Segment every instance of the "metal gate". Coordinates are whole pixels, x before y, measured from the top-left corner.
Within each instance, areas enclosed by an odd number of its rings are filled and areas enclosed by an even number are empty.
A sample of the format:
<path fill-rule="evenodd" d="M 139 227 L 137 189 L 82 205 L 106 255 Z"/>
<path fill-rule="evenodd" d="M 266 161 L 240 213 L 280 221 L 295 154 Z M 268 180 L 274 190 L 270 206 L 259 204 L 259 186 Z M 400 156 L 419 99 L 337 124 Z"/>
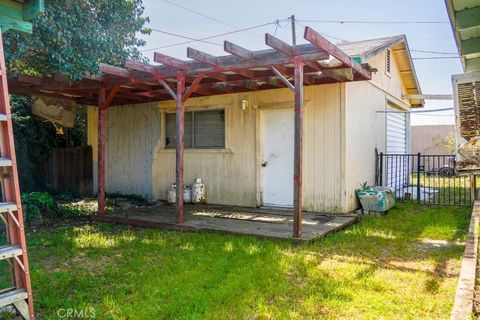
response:
<path fill-rule="evenodd" d="M 456 176 L 454 171 L 455 163 L 455 155 L 449 155 L 398 154 L 389 154 L 377 153 L 376 170 L 376 184 L 395 188 L 396 199 L 410 199 L 418 201 L 424 204 L 437 205 L 471 206 L 474 196 L 476 181 L 476 176 Z"/>

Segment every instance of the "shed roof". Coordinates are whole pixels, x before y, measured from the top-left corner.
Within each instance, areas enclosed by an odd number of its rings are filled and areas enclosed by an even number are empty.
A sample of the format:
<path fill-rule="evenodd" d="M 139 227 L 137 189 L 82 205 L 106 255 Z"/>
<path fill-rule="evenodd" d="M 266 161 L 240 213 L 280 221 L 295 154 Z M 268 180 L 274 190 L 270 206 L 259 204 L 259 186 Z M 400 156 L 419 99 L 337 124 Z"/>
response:
<path fill-rule="evenodd" d="M 406 36 L 402 34 L 388 37 L 378 38 L 359 41 L 345 42 L 337 44 L 340 49 L 351 56 L 360 58 L 361 62 L 367 62 L 375 56 L 388 49 L 392 50 L 398 64 L 401 78 L 405 86 L 406 92 L 408 94 L 422 94 L 421 90 L 407 42 Z M 424 104 L 424 100 L 416 99 L 411 99 L 410 102 L 413 107 L 423 107 Z"/>

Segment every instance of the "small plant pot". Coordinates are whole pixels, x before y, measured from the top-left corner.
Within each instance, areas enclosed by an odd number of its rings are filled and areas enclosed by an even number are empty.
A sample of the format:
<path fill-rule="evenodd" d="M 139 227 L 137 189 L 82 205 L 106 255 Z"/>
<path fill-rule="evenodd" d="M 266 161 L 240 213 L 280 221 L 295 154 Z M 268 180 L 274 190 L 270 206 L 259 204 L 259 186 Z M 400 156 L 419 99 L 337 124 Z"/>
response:
<path fill-rule="evenodd" d="M 356 192 L 363 210 L 368 211 L 381 212 L 385 212 L 391 208 L 395 206 L 395 188 L 376 186 L 374 187 L 369 187 L 362 189 L 357 189 Z"/>

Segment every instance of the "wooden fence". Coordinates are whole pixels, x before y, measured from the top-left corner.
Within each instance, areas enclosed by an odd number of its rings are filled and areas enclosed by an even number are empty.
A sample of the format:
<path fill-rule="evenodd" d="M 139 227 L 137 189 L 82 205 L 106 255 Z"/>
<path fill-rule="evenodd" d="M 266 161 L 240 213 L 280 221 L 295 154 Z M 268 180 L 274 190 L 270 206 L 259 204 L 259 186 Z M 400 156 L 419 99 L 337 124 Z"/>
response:
<path fill-rule="evenodd" d="M 92 146 L 87 146 L 85 147 L 79 147 L 55 149 L 51 152 L 49 159 L 45 162 L 43 167 L 44 171 L 45 183 L 48 187 L 58 190 L 67 190 L 75 193 L 81 196 L 88 196 L 93 194 L 93 178 L 92 155 Z"/>

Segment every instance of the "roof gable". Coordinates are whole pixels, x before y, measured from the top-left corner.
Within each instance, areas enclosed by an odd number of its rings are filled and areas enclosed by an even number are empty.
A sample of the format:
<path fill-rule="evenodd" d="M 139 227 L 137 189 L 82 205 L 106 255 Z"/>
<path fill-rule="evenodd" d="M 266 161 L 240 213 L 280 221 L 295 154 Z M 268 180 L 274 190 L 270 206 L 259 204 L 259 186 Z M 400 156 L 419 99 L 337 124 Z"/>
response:
<path fill-rule="evenodd" d="M 408 94 L 421 94 L 421 90 L 408 45 L 405 35 L 398 35 L 394 36 L 358 41 L 338 43 L 337 46 L 351 57 L 358 57 L 363 63 L 367 63 L 369 60 L 388 49 L 391 49 L 396 60 L 397 60 L 402 81 Z M 423 107 L 424 103 L 424 100 L 411 99 L 410 102 L 413 107 Z"/>

